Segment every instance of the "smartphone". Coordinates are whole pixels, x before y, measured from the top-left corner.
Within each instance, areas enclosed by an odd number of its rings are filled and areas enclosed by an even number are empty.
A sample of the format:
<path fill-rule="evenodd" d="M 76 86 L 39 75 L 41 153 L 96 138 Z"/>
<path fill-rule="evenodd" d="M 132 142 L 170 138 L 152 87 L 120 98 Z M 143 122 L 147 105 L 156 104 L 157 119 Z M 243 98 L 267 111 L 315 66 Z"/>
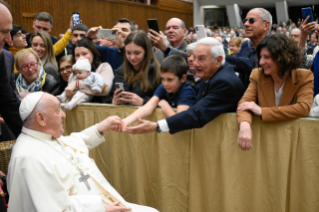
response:
<path fill-rule="evenodd" d="M 160 33 L 159 30 L 157 19 L 149 19 L 147 20 L 148 24 L 148 28 L 153 30 L 157 32 L 158 33 Z"/>
<path fill-rule="evenodd" d="M 110 29 L 99 29 L 98 32 L 97 36 L 101 38 L 103 38 L 116 39 L 116 31 L 114 31 Z"/>
<path fill-rule="evenodd" d="M 76 24 L 80 24 L 80 13 L 78 12 L 73 12 L 72 14 L 73 22 L 73 26 L 78 25 Z"/>
<path fill-rule="evenodd" d="M 204 25 L 196 25 L 195 28 L 197 36 L 197 40 L 199 40 L 203 38 L 207 37 L 206 32 Z"/>
<path fill-rule="evenodd" d="M 303 8 L 301 9 L 302 13 L 302 17 L 304 21 L 308 16 L 310 16 L 310 17 L 307 23 L 315 22 L 314 21 L 312 11 L 313 10 L 309 7 L 305 8 Z"/>
<path fill-rule="evenodd" d="M 124 91 L 125 91 L 124 86 L 125 85 L 121 82 L 116 82 L 115 84 L 115 88 L 120 90 L 121 92 Z"/>

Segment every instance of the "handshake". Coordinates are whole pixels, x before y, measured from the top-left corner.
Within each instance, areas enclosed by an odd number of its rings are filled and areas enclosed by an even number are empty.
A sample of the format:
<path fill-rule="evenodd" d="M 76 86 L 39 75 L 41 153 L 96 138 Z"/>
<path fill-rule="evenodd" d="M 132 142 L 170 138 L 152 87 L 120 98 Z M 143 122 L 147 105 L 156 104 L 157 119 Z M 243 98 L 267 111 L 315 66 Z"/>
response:
<path fill-rule="evenodd" d="M 118 132 L 124 132 L 134 134 L 139 134 L 152 132 L 156 131 L 157 125 L 157 123 L 146 120 L 139 118 L 136 119 L 135 122 L 139 122 L 140 124 L 136 126 L 130 127 L 128 127 L 128 123 L 126 119 L 121 119 L 120 117 L 116 116 L 111 116 L 101 121 L 97 126 L 97 128 L 100 133 L 110 130 L 112 130 Z"/>

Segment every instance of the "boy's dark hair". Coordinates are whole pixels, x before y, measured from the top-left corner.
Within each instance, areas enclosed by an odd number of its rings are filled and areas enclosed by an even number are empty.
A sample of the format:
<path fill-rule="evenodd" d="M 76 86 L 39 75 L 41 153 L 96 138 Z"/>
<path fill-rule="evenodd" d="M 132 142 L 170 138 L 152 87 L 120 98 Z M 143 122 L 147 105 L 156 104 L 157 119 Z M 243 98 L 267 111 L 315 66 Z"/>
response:
<path fill-rule="evenodd" d="M 172 73 L 178 77 L 180 80 L 182 77 L 182 76 L 187 74 L 188 67 L 186 62 L 185 59 L 180 56 L 176 55 L 172 55 L 168 57 L 162 62 L 162 63 L 160 67 L 161 73 L 168 73 L 166 72 Z"/>
<path fill-rule="evenodd" d="M 135 28 L 132 22 L 132 21 L 129 20 L 125 18 L 123 18 L 119 19 L 116 23 L 116 24 L 119 23 L 129 23 L 130 25 L 131 32 L 132 32 L 136 29 Z"/>
<path fill-rule="evenodd" d="M 13 36 L 22 29 L 22 26 L 17 25 L 13 24 L 12 25 L 12 30 L 10 32 L 12 42 L 13 40 Z M 9 46 L 6 42 L 5 45 L 8 49 L 9 47 Z"/>
<path fill-rule="evenodd" d="M 22 28 L 21 30 L 22 34 L 28 34 L 28 31 L 26 29 Z"/>
<path fill-rule="evenodd" d="M 50 22 L 51 26 L 53 26 L 53 19 L 51 15 L 49 13 L 45 12 L 39 12 L 35 17 L 34 21 L 35 20 L 49 22 Z"/>

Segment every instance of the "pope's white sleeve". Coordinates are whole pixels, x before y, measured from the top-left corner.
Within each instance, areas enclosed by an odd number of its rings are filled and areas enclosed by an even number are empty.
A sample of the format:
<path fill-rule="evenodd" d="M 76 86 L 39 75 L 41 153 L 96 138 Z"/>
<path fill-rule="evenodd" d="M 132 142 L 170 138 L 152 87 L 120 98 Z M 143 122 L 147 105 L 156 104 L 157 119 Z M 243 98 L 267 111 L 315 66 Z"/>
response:
<path fill-rule="evenodd" d="M 104 204 L 103 203 L 100 195 L 77 195 L 73 196 L 70 196 L 71 204 L 72 205 L 62 211 L 65 212 L 89 212 L 87 211 L 94 212 L 105 212 Z"/>
<path fill-rule="evenodd" d="M 105 141 L 104 134 L 102 135 L 98 132 L 96 124 L 80 132 L 76 133 L 71 133 L 69 137 L 69 141 L 73 140 L 73 142 L 77 143 L 78 146 L 79 144 L 79 140 L 85 141 L 84 142 L 86 146 L 89 150 L 94 148 Z"/>

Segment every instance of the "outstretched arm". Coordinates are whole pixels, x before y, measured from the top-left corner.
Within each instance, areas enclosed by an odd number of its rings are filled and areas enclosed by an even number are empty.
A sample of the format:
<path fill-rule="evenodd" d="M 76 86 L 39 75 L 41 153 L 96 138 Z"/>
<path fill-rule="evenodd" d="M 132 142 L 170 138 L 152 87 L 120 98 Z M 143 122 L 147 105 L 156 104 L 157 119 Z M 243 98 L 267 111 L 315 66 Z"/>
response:
<path fill-rule="evenodd" d="M 156 108 L 159 101 L 159 99 L 157 96 L 153 96 L 145 105 L 139 108 L 130 115 L 124 119 L 122 120 L 128 125 L 129 125 L 133 123 L 138 119 L 136 118 L 143 118 L 148 116 L 152 114 L 155 108 Z"/>

